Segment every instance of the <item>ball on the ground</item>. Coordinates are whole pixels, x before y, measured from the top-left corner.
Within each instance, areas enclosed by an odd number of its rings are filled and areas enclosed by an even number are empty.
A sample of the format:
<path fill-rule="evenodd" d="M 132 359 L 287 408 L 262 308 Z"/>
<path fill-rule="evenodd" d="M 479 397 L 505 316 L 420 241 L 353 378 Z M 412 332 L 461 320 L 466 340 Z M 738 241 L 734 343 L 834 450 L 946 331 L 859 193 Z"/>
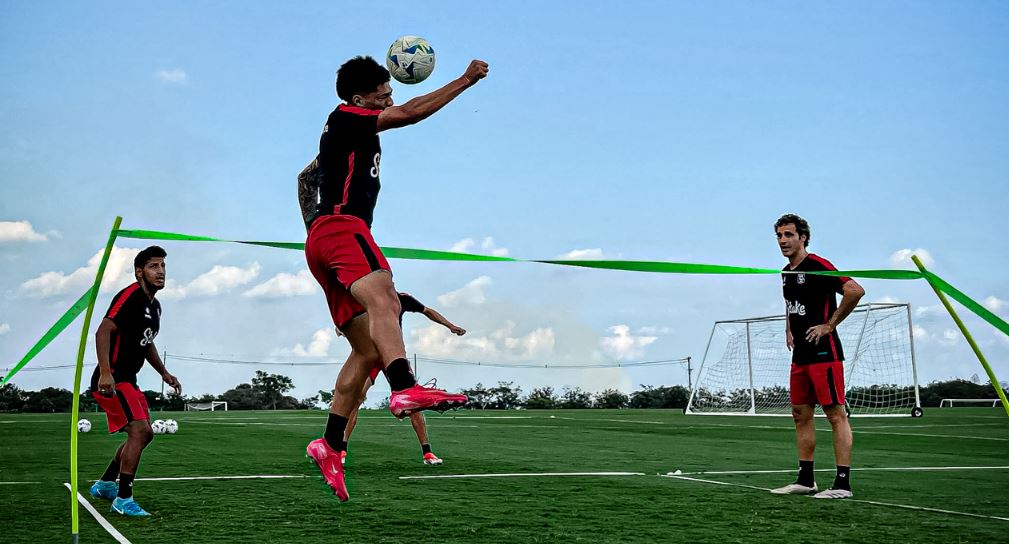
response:
<path fill-rule="evenodd" d="M 90 432 L 92 426 L 91 422 L 87 419 L 80 419 L 77 424 L 77 428 L 79 432 L 84 433 Z"/>
<path fill-rule="evenodd" d="M 394 79 L 405 84 L 416 84 L 426 79 L 433 71 L 435 64 L 435 53 L 430 44 L 423 38 L 415 36 L 404 36 L 397 39 L 390 45 L 386 58 L 387 68 Z"/>
<path fill-rule="evenodd" d="M 164 420 L 165 430 L 167 434 L 175 434 L 178 430 L 178 425 L 177 421 L 172 419 Z"/>
<path fill-rule="evenodd" d="M 156 434 L 164 434 L 166 431 L 165 421 L 159 419 L 154 421 L 151 425 L 152 431 Z"/>
<path fill-rule="evenodd" d="M 682 473 L 683 472 L 679 469 L 678 469 L 673 472 L 674 475 L 681 475 Z"/>

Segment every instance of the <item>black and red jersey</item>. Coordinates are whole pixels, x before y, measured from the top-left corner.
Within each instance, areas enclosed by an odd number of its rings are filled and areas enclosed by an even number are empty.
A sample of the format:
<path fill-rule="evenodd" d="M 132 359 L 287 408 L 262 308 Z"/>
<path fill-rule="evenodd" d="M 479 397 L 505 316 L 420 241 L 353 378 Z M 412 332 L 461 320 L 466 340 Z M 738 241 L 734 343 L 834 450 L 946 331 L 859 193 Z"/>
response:
<path fill-rule="evenodd" d="M 350 215 L 361 218 L 370 229 L 380 187 L 380 168 L 381 150 L 377 127 L 377 119 L 382 110 L 374 110 L 341 104 L 329 116 L 320 139 L 319 163 L 323 174 L 320 189 L 319 215 Z"/>
<path fill-rule="evenodd" d="M 134 283 L 115 295 L 104 317 L 111 320 L 115 323 L 117 330 L 110 335 L 109 360 L 114 380 L 117 384 L 123 382 L 137 384 L 137 375 L 144 364 L 149 347 L 157 336 L 160 328 L 161 306 L 159 300 L 149 298 L 139 283 Z M 96 390 L 101 368 L 97 365 L 91 379 L 91 390 Z"/>
<path fill-rule="evenodd" d="M 844 355 L 839 336 L 836 330 L 827 337 L 821 338 L 816 345 L 806 340 L 806 332 L 810 327 L 825 324 L 837 309 L 836 294 L 841 293 L 843 285 L 851 278 L 802 273 L 806 271 L 832 271 L 837 270 L 829 261 L 810 252 L 794 269 L 787 266 L 782 271 L 798 272 L 791 274 L 782 274 L 783 292 L 786 305 L 787 317 L 793 340 L 792 363 L 801 365 L 823 362 L 844 361 Z"/>
<path fill-rule="evenodd" d="M 406 312 L 423 313 L 426 308 L 420 301 L 408 293 L 404 292 L 399 292 L 398 295 L 401 306 L 400 319 L 402 322 L 402 317 Z"/>

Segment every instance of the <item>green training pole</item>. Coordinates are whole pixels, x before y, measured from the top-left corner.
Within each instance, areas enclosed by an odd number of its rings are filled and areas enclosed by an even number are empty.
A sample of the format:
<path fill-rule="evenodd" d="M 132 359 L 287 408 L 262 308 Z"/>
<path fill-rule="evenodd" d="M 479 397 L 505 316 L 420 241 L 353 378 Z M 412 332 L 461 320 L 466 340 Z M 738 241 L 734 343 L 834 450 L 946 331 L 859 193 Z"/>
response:
<path fill-rule="evenodd" d="M 78 432 L 76 427 L 79 416 L 79 406 L 80 386 L 84 354 L 86 347 L 91 318 L 102 279 L 123 217 L 117 216 L 109 236 L 107 244 L 92 287 L 81 333 L 76 363 L 72 407 L 71 432 L 70 477 L 71 488 L 70 493 L 72 524 L 72 542 L 77 544 L 79 540 L 79 516 L 77 496 L 78 484 L 77 460 L 78 456 Z"/>
<path fill-rule="evenodd" d="M 1009 402 L 995 374 L 970 333 L 945 296 L 926 273 L 926 270 L 922 263 L 916 255 L 912 255 L 912 259 L 949 313 L 971 347 L 987 374 L 992 385 L 1002 402 L 1007 415 L 1009 417 Z"/>

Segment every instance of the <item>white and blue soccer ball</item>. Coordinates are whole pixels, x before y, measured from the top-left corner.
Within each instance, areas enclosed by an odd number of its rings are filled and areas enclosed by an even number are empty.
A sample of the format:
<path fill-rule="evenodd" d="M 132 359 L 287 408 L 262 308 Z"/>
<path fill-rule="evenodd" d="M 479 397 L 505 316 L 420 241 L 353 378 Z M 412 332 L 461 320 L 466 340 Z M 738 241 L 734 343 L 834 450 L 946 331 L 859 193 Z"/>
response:
<path fill-rule="evenodd" d="M 80 419 L 77 423 L 77 430 L 81 433 L 86 433 L 91 431 L 92 427 L 91 422 L 87 419 Z"/>
<path fill-rule="evenodd" d="M 165 430 L 166 434 L 175 434 L 178 430 L 178 425 L 177 421 L 172 419 L 164 420 Z"/>
<path fill-rule="evenodd" d="M 415 36 L 404 36 L 395 40 L 389 48 L 386 58 L 386 64 L 390 73 L 397 81 L 407 84 L 416 84 L 426 79 L 432 73 L 435 66 L 435 52 L 426 39 Z"/>
<path fill-rule="evenodd" d="M 165 421 L 160 419 L 154 421 L 151 425 L 152 430 L 154 434 L 166 434 L 166 428 Z"/>

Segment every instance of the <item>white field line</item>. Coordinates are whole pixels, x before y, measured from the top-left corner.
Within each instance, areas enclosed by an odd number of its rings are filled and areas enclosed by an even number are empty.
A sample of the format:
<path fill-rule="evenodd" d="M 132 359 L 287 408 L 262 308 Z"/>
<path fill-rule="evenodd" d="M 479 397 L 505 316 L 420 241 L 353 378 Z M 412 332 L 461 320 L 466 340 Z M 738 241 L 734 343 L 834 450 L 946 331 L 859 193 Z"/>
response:
<path fill-rule="evenodd" d="M 238 480 L 261 479 L 296 479 L 309 478 L 312 476 L 304 475 L 233 475 L 229 476 L 201 476 L 179 477 L 167 477 L 139 478 L 135 481 L 184 481 L 207 480 Z"/>
<path fill-rule="evenodd" d="M 881 432 L 869 430 L 864 430 L 857 428 L 853 428 L 852 433 L 885 435 L 894 436 L 913 436 L 933 438 L 944 438 L 965 439 L 999 441 L 1009 441 L 1009 438 L 984 436 L 958 435 L 933 434 L 923 433 Z M 793 431 L 794 427 L 788 426 L 748 425 L 721 424 L 710 424 L 706 425 L 693 425 L 685 428 L 697 429 L 736 428 L 761 429 L 784 431 Z M 816 432 L 830 432 L 830 428 L 817 428 Z M 874 428 L 870 426 L 869 429 Z"/>
<path fill-rule="evenodd" d="M 105 529 L 115 540 L 121 544 L 130 544 L 132 543 L 104 518 L 79 492 L 76 493 L 78 502 L 94 517 L 101 527 Z M 72 492 L 74 492 L 68 482 L 63 485 Z"/>
<path fill-rule="evenodd" d="M 932 466 L 930 467 L 860 467 L 852 468 L 850 472 L 883 471 L 959 471 L 982 470 L 1009 470 L 1009 466 Z M 796 473 L 797 469 L 757 470 L 702 471 L 692 472 L 683 472 L 679 474 L 669 473 L 663 476 L 675 476 L 714 475 L 744 475 L 757 474 Z M 822 469 L 815 469 L 816 472 L 834 472 L 835 468 L 824 468 Z"/>
<path fill-rule="evenodd" d="M 668 422 L 654 421 L 638 420 L 616 419 L 592 418 L 578 418 L 562 416 L 550 416 L 547 418 L 552 418 L 575 421 L 605 421 L 609 422 L 634 423 L 664 425 L 669 424 Z"/>
<path fill-rule="evenodd" d="M 0 481 L 0 485 L 19 485 L 38 484 L 42 482 L 34 481 Z"/>
<path fill-rule="evenodd" d="M 912 436 L 934 438 L 945 438 L 962 439 L 979 440 L 998 441 L 1009 442 L 1009 438 L 965 435 L 946 435 L 919 433 L 907 433 L 885 432 L 866 431 L 853 429 L 852 432 L 862 434 L 871 434 L 895 436 Z"/>
<path fill-rule="evenodd" d="M 551 472 L 545 473 L 498 473 L 476 474 L 431 475 L 427 476 L 399 476 L 400 480 L 452 479 L 475 478 L 493 478 L 516 477 L 553 477 L 588 476 L 603 477 L 626 476 L 644 476 L 646 473 L 634 472 L 565 472 L 563 473 Z"/>
<path fill-rule="evenodd" d="M 848 498 L 850 499 L 842 499 L 847 502 L 851 502 L 911 510 L 986 519 L 996 520 L 1009 522 L 1009 517 L 992 516 L 963 512 L 941 509 L 903 504 Z M 770 488 L 764 488 L 756 486 L 696 478 L 688 477 L 680 475 L 661 475 L 664 477 L 680 480 L 702 483 L 744 488 L 770 492 Z"/>

